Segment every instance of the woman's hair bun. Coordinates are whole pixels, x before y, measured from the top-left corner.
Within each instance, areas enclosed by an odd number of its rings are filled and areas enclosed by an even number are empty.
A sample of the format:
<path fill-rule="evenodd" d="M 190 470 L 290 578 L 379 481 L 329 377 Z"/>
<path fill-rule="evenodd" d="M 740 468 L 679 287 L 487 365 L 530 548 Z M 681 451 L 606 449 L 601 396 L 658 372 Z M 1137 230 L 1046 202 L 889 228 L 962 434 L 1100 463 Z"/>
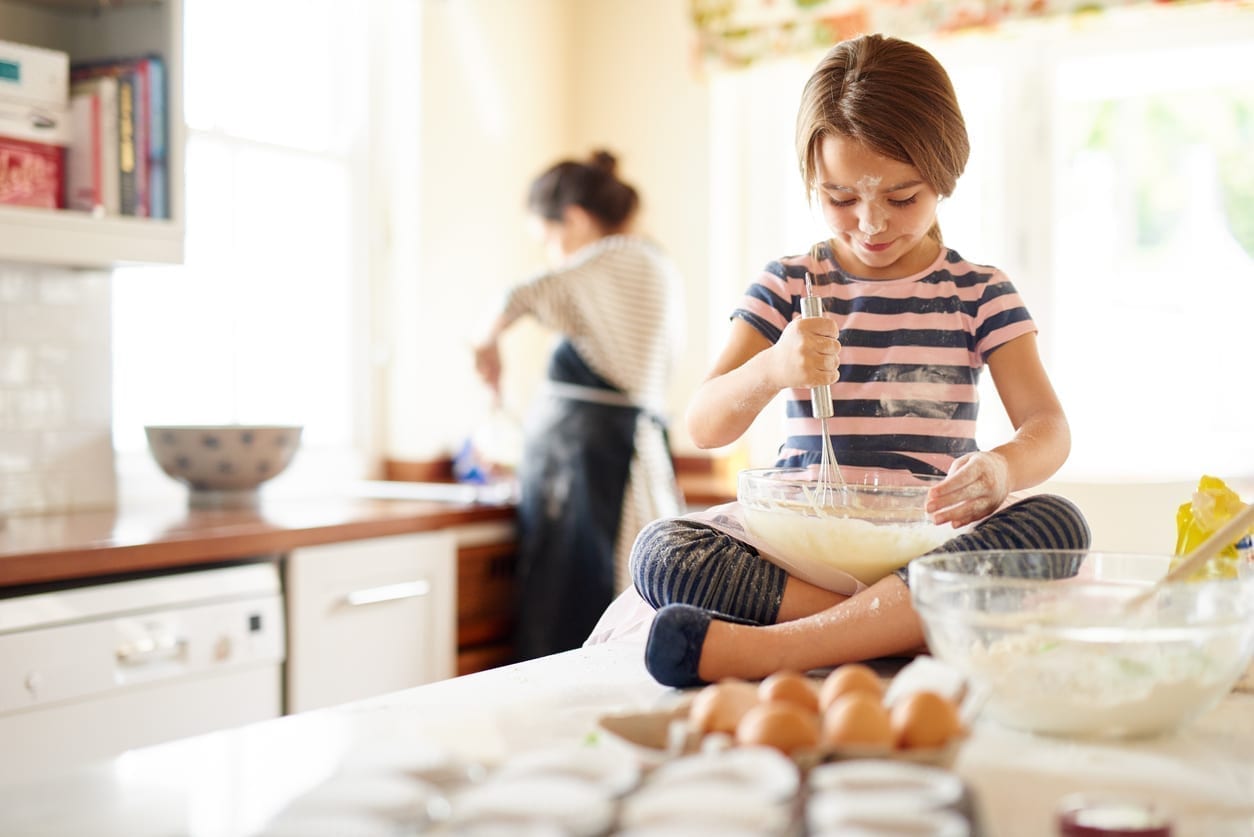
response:
<path fill-rule="evenodd" d="M 617 166 L 617 160 L 615 156 L 608 151 L 603 149 L 598 149 L 591 154 L 590 161 L 591 165 L 607 174 L 614 174 Z"/>

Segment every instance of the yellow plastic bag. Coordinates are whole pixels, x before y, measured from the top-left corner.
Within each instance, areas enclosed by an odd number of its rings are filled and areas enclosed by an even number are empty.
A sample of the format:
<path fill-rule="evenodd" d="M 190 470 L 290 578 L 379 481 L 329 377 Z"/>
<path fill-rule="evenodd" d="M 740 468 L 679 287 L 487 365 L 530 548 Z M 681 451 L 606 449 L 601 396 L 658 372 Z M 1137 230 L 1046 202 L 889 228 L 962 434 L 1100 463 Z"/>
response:
<path fill-rule="evenodd" d="M 1229 520 L 1245 505 L 1238 494 L 1230 489 L 1223 481 L 1215 477 L 1203 476 L 1190 502 L 1182 504 L 1176 513 L 1177 537 L 1172 568 L 1186 555 Z M 1230 545 L 1191 576 L 1189 580 L 1200 580 L 1222 578 L 1229 579 L 1237 577 L 1239 553 L 1235 545 Z"/>

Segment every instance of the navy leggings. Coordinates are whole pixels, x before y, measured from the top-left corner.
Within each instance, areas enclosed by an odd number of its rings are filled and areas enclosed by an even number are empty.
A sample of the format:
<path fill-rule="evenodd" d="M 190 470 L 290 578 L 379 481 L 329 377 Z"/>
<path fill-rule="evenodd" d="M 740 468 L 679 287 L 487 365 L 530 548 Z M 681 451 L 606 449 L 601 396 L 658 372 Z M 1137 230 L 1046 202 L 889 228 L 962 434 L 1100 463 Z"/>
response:
<path fill-rule="evenodd" d="M 756 549 L 711 526 L 682 518 L 657 519 L 641 531 L 634 544 L 629 563 L 636 591 L 655 609 L 674 602 L 687 604 L 763 624 L 775 623 L 788 575 L 785 570 L 760 557 Z M 1086 550 L 1090 542 L 1090 529 L 1081 512 L 1071 501 L 1056 495 L 1034 495 L 995 513 L 932 551 L 945 553 L 986 550 Z M 908 583 L 906 566 L 895 572 Z"/>

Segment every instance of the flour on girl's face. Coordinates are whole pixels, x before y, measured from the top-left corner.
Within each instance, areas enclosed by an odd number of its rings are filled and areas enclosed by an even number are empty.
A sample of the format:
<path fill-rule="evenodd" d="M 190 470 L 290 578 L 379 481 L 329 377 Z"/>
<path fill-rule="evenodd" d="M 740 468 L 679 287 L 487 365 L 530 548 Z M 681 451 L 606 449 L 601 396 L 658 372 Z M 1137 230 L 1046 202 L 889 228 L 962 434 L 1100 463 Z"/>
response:
<path fill-rule="evenodd" d="M 886 212 L 879 206 L 877 192 L 882 181 L 882 177 L 867 174 L 860 177 L 854 185 L 862 201 L 863 208 L 858 217 L 858 230 L 869 237 L 881 232 L 886 226 Z"/>

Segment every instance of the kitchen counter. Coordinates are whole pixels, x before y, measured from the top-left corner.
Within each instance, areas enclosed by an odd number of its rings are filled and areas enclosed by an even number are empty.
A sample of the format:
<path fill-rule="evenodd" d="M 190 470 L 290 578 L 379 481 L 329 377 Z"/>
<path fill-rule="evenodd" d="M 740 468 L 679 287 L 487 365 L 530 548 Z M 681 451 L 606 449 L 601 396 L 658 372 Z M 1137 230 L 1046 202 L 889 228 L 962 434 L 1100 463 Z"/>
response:
<path fill-rule="evenodd" d="M 10 518 L 0 532 L 0 587 L 60 582 L 280 554 L 303 546 L 433 530 L 490 521 L 513 521 L 514 506 L 460 504 L 419 500 L 377 499 L 346 497 L 265 499 L 259 509 L 193 510 L 183 500 L 108 511 Z"/>
<path fill-rule="evenodd" d="M 29 837 L 91 834 L 99 837 L 179 834 L 200 837 L 253 834 L 288 803 L 347 763 L 378 762 L 434 745 L 448 748 L 461 757 L 490 764 L 516 753 L 560 742 L 588 741 L 603 714 L 654 710 L 672 705 L 681 694 L 656 684 L 644 669 L 639 638 L 613 642 L 440 682 L 380 697 L 147 748 L 61 776 L 0 786 L 0 833 Z M 1054 837 L 1052 813 L 1060 797 L 1076 791 L 1106 791 L 1147 797 L 1175 812 L 1175 837 L 1233 837 L 1254 833 L 1254 695 L 1233 693 L 1221 705 L 1173 736 L 1137 742 L 1082 742 L 1038 737 L 1001 728 L 991 721 L 978 722 L 953 765 L 973 791 L 985 834 L 997 837 Z M 600 732 L 597 742 L 619 747 L 617 740 Z"/>

